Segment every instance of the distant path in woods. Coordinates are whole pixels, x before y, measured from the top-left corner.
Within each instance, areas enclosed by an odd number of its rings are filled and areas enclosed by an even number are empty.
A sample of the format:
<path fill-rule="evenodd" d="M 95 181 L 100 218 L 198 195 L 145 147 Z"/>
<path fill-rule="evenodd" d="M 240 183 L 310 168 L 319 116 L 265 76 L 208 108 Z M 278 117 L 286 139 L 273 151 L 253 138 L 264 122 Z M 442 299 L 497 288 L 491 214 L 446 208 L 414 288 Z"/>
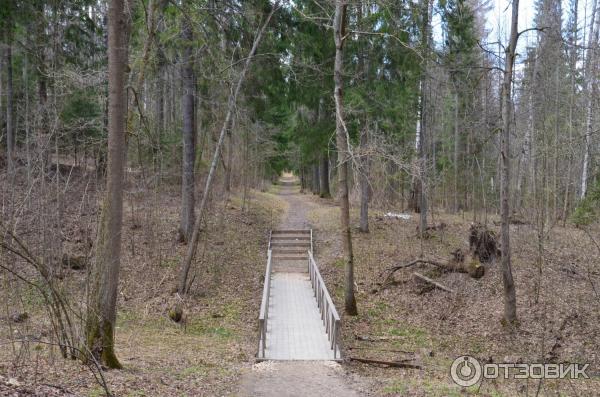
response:
<path fill-rule="evenodd" d="M 343 366 L 333 361 L 266 361 L 256 364 L 246 373 L 241 378 L 237 395 L 246 397 L 323 396 L 355 397 L 368 395 L 367 389 L 358 391 L 361 381 L 345 374 Z M 288 210 L 278 228 L 283 229 L 297 229 L 312 228 L 307 220 L 308 213 L 319 205 L 308 196 L 300 194 L 298 186 L 289 184 L 293 179 L 289 177 L 283 179 L 284 183 L 280 187 L 279 196 L 288 202 Z"/>

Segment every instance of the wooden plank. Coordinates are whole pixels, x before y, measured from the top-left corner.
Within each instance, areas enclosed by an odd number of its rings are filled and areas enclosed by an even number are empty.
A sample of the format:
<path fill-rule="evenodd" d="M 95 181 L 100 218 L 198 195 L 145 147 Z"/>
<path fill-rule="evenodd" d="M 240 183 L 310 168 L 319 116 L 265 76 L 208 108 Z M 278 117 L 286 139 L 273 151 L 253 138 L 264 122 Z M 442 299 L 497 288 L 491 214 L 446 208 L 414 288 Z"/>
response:
<path fill-rule="evenodd" d="M 278 230 L 272 230 L 272 235 L 291 234 L 300 234 L 304 235 L 306 234 L 310 235 L 311 231 L 310 229 L 282 229 Z"/>
<path fill-rule="evenodd" d="M 285 249 L 278 247 L 272 249 L 273 254 L 306 254 L 306 250 L 302 249 L 294 249 L 293 247 L 289 249 Z"/>
<path fill-rule="evenodd" d="M 271 242 L 284 242 L 288 241 L 295 242 L 303 242 L 310 243 L 310 238 L 307 236 L 274 236 L 271 238 Z"/>
<path fill-rule="evenodd" d="M 271 247 L 310 247 L 310 241 L 300 242 L 280 241 L 271 241 Z"/>
<path fill-rule="evenodd" d="M 308 257 L 304 256 L 273 256 L 273 259 L 282 260 L 291 260 L 291 261 L 295 260 L 299 260 L 306 261 Z"/>

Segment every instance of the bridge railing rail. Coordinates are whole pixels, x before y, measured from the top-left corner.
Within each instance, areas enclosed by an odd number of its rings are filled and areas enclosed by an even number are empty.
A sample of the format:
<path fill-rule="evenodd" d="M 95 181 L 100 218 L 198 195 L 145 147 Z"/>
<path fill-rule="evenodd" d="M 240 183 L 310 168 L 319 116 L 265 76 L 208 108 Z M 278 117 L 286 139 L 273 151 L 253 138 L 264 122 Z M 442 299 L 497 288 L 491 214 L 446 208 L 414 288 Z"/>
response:
<path fill-rule="evenodd" d="M 267 262 L 264 281 L 263 291 L 259 315 L 259 344 L 257 357 L 260 359 L 264 359 L 265 355 L 267 331 L 268 315 L 270 291 L 272 267 L 271 232 L 269 238 L 269 247 L 267 253 Z"/>
<path fill-rule="evenodd" d="M 315 295 L 322 320 L 325 326 L 330 346 L 334 353 L 334 360 L 341 360 L 341 345 L 340 340 L 341 324 L 341 320 L 321 275 L 316 262 L 313 256 L 312 249 L 308 253 L 308 269 L 313 290 Z"/>

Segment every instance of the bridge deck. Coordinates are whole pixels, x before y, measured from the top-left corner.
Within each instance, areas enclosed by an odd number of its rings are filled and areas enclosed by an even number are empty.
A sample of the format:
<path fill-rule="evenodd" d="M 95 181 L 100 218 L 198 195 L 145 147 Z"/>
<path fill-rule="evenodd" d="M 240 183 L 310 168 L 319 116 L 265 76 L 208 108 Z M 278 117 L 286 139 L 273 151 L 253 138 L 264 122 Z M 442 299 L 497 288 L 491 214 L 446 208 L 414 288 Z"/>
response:
<path fill-rule="evenodd" d="M 312 287 L 307 273 L 275 272 L 272 277 L 268 327 L 267 331 L 266 358 L 277 360 L 333 360 L 334 356 L 327 336 L 325 327 L 321 319 Z"/>
<path fill-rule="evenodd" d="M 264 356 L 261 355 L 262 339 L 259 348 L 259 359 L 274 360 L 329 360 L 340 359 L 340 353 L 337 343 L 331 343 L 334 330 L 330 324 L 328 329 L 323 319 L 330 315 L 322 315 L 323 311 L 318 305 L 315 290 L 309 274 L 309 258 L 308 253 L 312 248 L 312 232 L 308 230 L 280 230 L 272 232 L 269 246 L 273 251 L 268 298 Z M 305 246 L 298 251 L 298 244 Z M 293 252 L 281 254 L 287 250 L 293 250 Z M 323 301 L 322 305 L 327 304 Z"/>

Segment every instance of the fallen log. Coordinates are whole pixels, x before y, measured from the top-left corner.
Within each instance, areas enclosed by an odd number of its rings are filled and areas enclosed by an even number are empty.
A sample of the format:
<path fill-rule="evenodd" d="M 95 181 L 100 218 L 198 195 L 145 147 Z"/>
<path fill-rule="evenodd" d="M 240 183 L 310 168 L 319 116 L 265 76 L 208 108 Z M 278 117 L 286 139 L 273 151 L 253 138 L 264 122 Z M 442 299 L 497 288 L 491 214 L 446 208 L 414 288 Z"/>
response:
<path fill-rule="evenodd" d="M 421 365 L 407 362 L 403 361 L 388 361 L 372 359 L 363 358 L 355 357 L 349 357 L 349 360 L 355 361 L 367 364 L 384 365 L 389 367 L 402 368 L 417 369 L 421 369 L 422 367 Z"/>
<path fill-rule="evenodd" d="M 443 290 L 450 293 L 454 293 L 454 291 L 447 287 L 417 272 L 413 272 L 412 275 L 416 278 L 420 280 L 428 283 L 439 289 Z"/>
<path fill-rule="evenodd" d="M 384 290 L 391 282 L 393 275 L 399 270 L 414 266 L 418 264 L 428 264 L 433 265 L 446 271 L 465 273 L 469 274 L 472 278 L 479 279 L 485 274 L 485 267 L 474 258 L 470 257 L 465 258 L 463 253 L 458 250 L 453 253 L 453 258 L 449 261 L 442 261 L 427 259 L 417 259 L 405 264 L 396 265 L 386 269 L 388 273 L 381 285 Z"/>

